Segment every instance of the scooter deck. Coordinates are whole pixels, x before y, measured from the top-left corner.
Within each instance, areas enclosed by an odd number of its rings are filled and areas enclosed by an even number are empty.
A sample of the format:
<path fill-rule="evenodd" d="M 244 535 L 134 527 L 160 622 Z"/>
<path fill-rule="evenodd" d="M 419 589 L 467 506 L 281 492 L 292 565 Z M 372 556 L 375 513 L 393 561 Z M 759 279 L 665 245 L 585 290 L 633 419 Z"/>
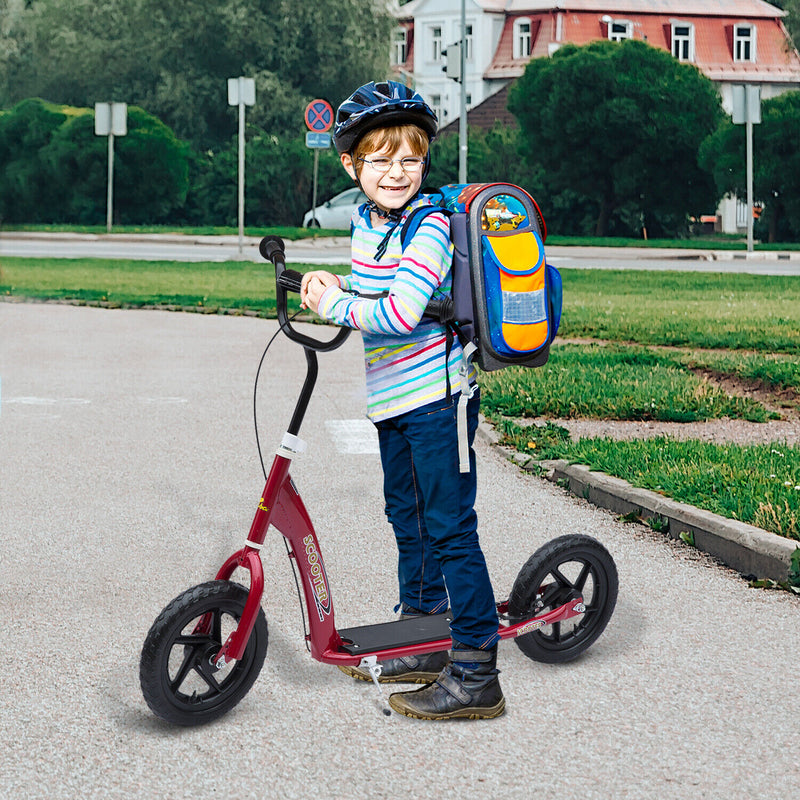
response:
<path fill-rule="evenodd" d="M 450 611 L 440 614 L 419 616 L 389 622 L 338 630 L 343 642 L 340 650 L 354 655 L 363 654 L 398 647 L 420 644 L 450 638 L 449 622 L 453 619 Z"/>

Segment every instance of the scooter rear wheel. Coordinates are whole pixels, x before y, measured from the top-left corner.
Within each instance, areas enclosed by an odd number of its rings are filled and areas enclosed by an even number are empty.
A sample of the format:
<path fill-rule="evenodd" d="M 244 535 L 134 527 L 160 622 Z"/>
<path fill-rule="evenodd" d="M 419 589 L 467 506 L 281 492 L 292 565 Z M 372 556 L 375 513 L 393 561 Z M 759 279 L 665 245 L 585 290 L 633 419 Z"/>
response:
<path fill-rule="evenodd" d="M 603 632 L 613 612 L 618 592 L 618 573 L 612 557 L 600 543 L 587 535 L 565 535 L 557 538 L 540 547 L 529 559 L 520 571 L 509 596 L 508 611 L 510 618 L 518 620 L 532 617 L 554 610 L 579 594 L 583 597 L 585 611 L 578 616 L 548 625 L 515 638 L 515 642 L 525 655 L 536 661 L 551 663 L 560 663 L 574 659 L 586 650 Z"/>
<path fill-rule="evenodd" d="M 259 609 L 255 624 L 241 659 L 220 669 L 215 666 L 213 659 L 241 618 L 247 597 L 247 590 L 241 585 L 227 581 L 210 581 L 187 590 L 169 603 L 154 622 L 145 640 L 140 661 L 140 683 L 146 703 L 156 715 L 171 723 L 186 726 L 202 724 L 218 718 L 234 707 L 247 693 L 258 676 L 266 655 L 268 636 L 267 622 L 263 609 Z"/>

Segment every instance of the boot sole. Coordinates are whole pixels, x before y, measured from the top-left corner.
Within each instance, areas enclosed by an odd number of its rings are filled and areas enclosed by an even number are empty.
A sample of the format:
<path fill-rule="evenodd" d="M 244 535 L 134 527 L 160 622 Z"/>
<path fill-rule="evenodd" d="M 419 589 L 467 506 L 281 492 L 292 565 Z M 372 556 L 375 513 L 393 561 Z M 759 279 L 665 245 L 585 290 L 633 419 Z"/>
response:
<path fill-rule="evenodd" d="M 395 699 L 399 695 L 390 695 L 388 702 L 392 709 L 396 712 L 412 718 L 424 720 L 475 719 L 491 719 L 501 716 L 505 710 L 505 699 L 501 698 L 495 706 L 489 707 L 466 707 L 439 714 L 421 712 L 407 705 L 400 699 Z"/>
<path fill-rule="evenodd" d="M 404 683 L 427 684 L 433 682 L 439 676 L 439 672 L 434 673 L 430 672 L 410 671 L 409 672 L 394 676 L 385 676 L 381 675 L 378 679 L 379 683 Z M 355 679 L 368 682 L 373 681 L 368 672 L 365 672 L 356 667 L 339 665 L 338 668 L 347 675 Z"/>

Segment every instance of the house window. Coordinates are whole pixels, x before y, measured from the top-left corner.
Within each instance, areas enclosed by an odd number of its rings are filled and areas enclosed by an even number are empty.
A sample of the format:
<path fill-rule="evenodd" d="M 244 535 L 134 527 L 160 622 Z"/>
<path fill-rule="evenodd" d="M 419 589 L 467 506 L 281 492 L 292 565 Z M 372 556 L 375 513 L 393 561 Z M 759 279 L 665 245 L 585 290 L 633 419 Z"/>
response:
<path fill-rule="evenodd" d="M 437 62 L 441 62 L 443 57 L 442 54 L 442 26 L 431 26 L 430 31 L 431 35 L 430 39 L 431 43 L 431 48 L 430 52 L 432 61 Z"/>
<path fill-rule="evenodd" d="M 429 105 L 436 115 L 437 119 L 441 122 L 443 119 L 442 98 L 440 94 L 431 94 L 428 99 Z"/>
<path fill-rule="evenodd" d="M 754 26 L 748 25 L 734 25 L 734 61 L 740 62 L 743 61 L 754 62 L 756 59 L 756 30 Z"/>
<path fill-rule="evenodd" d="M 685 23 L 672 23 L 672 55 L 680 61 L 694 62 L 694 25 Z"/>
<path fill-rule="evenodd" d="M 608 26 L 608 36 L 609 40 L 618 42 L 627 39 L 633 38 L 633 26 L 630 21 L 612 20 Z"/>
<path fill-rule="evenodd" d="M 472 60 L 473 56 L 473 26 L 471 25 L 465 25 L 465 35 L 464 39 L 465 43 L 465 59 L 468 61 Z"/>
<path fill-rule="evenodd" d="M 392 46 L 392 65 L 404 65 L 407 59 L 407 32 L 405 28 L 399 28 L 394 31 Z"/>
<path fill-rule="evenodd" d="M 532 27 L 530 19 L 526 18 L 520 18 L 514 21 L 513 36 L 513 55 L 514 59 L 530 57 L 532 48 Z"/>

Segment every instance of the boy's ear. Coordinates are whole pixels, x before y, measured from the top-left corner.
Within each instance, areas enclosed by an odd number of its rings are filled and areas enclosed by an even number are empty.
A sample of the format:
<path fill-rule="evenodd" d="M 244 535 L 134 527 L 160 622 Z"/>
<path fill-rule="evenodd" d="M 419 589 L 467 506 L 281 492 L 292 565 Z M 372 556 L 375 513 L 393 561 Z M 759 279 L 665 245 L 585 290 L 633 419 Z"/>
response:
<path fill-rule="evenodd" d="M 339 156 L 343 167 L 353 180 L 357 182 L 357 176 L 351 155 L 348 153 L 343 153 Z"/>

